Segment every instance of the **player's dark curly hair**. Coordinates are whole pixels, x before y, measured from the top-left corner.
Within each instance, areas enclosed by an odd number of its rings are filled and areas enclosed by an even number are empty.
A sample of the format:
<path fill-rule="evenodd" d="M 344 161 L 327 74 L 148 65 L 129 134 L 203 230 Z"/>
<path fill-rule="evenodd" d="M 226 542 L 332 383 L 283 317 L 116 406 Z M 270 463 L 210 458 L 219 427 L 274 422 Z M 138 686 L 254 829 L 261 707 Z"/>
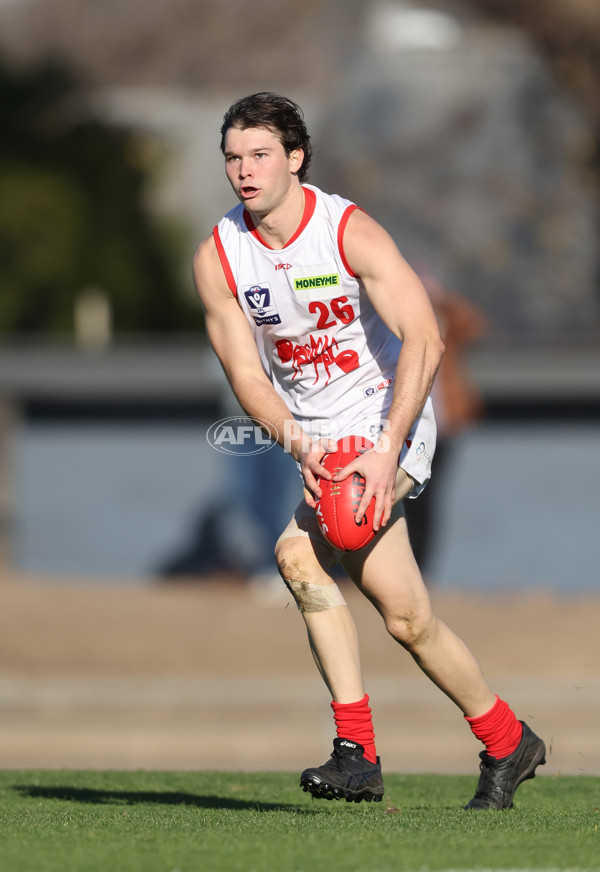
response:
<path fill-rule="evenodd" d="M 221 128 L 221 151 L 224 152 L 224 141 L 227 130 L 232 127 L 242 129 L 260 127 L 269 128 L 280 140 L 287 155 L 298 148 L 304 151 L 304 160 L 297 174 L 301 182 L 307 180 L 309 167 L 312 157 L 312 148 L 301 108 L 290 99 L 270 92 L 259 92 L 236 101 L 225 114 Z"/>

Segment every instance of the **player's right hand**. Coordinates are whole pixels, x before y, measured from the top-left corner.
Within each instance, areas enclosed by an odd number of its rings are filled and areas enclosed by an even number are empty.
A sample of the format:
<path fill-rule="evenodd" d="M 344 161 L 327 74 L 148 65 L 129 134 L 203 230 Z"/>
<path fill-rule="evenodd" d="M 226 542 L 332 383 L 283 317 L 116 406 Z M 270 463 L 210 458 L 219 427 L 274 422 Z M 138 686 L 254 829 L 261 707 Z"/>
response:
<path fill-rule="evenodd" d="M 315 510 L 317 502 L 322 496 L 322 491 L 318 482 L 319 478 L 331 479 L 333 474 L 320 463 L 324 456 L 337 450 L 337 443 L 334 439 L 321 438 L 313 441 L 302 451 L 300 459 L 301 471 L 305 486 L 304 492 L 306 504 Z"/>

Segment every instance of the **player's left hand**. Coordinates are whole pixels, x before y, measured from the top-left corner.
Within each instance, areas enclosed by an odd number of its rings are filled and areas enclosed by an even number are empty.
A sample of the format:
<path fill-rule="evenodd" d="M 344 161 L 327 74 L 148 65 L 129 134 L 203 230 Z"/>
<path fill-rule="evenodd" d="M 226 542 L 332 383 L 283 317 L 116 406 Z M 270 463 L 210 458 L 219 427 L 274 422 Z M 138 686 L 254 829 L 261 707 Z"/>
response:
<path fill-rule="evenodd" d="M 365 489 L 354 519 L 359 524 L 373 497 L 375 501 L 373 517 L 373 529 L 378 530 L 386 525 L 390 517 L 396 494 L 396 479 L 398 468 L 398 459 L 392 451 L 381 452 L 373 448 L 363 453 L 333 476 L 333 481 L 340 481 L 346 478 L 352 473 L 357 472 L 365 479 Z"/>

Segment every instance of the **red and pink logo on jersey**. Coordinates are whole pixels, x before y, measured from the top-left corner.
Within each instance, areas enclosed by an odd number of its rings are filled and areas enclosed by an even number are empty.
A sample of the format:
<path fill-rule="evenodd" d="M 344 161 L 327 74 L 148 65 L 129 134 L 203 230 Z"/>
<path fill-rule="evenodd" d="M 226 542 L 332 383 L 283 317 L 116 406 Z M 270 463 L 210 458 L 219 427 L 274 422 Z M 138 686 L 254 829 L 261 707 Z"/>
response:
<path fill-rule="evenodd" d="M 321 373 L 320 365 L 326 375 L 325 385 L 330 381 L 332 367 L 336 366 L 346 373 L 356 369 L 359 365 L 358 353 L 352 349 L 348 349 L 338 352 L 338 344 L 336 340 L 325 335 L 316 337 L 310 334 L 308 342 L 302 345 L 293 343 L 289 340 L 281 339 L 275 343 L 279 360 L 283 363 L 291 363 L 293 372 L 292 381 L 298 375 L 302 375 L 304 366 L 313 366 L 315 377 L 313 385 L 319 381 Z"/>

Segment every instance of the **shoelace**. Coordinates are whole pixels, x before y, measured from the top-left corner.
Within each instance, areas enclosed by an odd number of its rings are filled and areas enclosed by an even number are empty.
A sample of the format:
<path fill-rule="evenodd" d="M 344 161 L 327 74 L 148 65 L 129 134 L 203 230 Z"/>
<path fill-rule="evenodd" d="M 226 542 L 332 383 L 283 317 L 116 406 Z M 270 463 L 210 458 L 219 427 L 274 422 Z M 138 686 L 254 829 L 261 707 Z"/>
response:
<path fill-rule="evenodd" d="M 493 792 L 494 780 L 493 770 L 491 766 L 482 761 L 480 765 L 481 776 L 476 793 L 476 796 L 486 796 Z"/>

